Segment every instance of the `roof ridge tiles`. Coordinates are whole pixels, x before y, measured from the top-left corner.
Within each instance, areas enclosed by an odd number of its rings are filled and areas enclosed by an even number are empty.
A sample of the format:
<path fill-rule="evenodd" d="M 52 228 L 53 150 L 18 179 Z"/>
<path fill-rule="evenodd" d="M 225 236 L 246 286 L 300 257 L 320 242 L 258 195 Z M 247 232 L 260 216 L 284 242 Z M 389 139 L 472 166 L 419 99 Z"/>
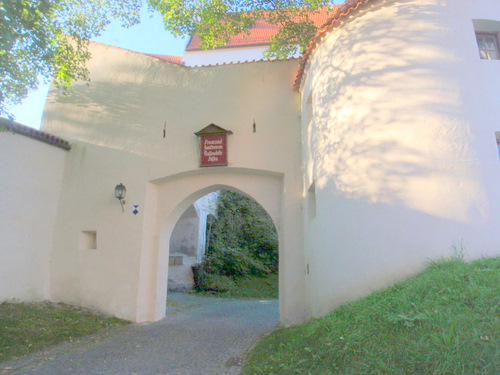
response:
<path fill-rule="evenodd" d="M 0 117 L 0 130 L 5 130 L 31 138 L 65 150 L 70 150 L 71 146 L 68 141 L 48 133 L 32 128 L 9 119 L 3 118 Z"/>
<path fill-rule="evenodd" d="M 141 54 L 160 59 L 161 60 L 173 63 L 174 64 L 178 64 L 178 65 L 182 64 L 182 56 L 169 55 L 161 54 L 145 53 L 141 53 Z"/>
<path fill-rule="evenodd" d="M 299 58 L 293 57 L 289 58 L 283 59 L 267 59 L 265 58 L 261 59 L 247 60 L 235 62 L 225 62 L 212 64 L 191 66 L 191 67 L 196 68 L 211 67 L 235 65 L 240 65 L 248 63 L 272 62 L 294 61 L 299 60 Z"/>

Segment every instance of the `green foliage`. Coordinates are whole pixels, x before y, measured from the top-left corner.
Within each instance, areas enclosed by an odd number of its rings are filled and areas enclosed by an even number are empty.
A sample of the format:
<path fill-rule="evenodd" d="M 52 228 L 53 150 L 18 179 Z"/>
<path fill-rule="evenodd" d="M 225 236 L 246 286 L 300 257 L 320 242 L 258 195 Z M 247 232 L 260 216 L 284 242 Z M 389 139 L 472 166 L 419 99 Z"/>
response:
<path fill-rule="evenodd" d="M 195 289 L 202 292 L 215 293 L 220 296 L 227 296 L 247 298 L 278 296 L 277 277 L 278 265 L 278 238 L 272 220 L 262 207 L 251 199 L 230 191 L 220 191 L 217 206 L 217 217 L 209 217 L 207 227 L 207 250 L 202 264 L 194 270 L 195 278 Z"/>
<path fill-rule="evenodd" d="M 310 6 L 308 5 L 302 7 L 275 11 L 268 13 L 266 19 L 271 24 L 279 26 L 279 31 L 271 40 L 271 45 L 264 53 L 264 57 L 273 58 L 284 59 L 304 50 L 317 32 L 317 28 L 311 20 L 310 15 L 319 12 L 320 8 L 324 8 L 331 12 L 334 8 L 328 5 L 331 1 L 319 1 Z"/>
<path fill-rule="evenodd" d="M 270 24 L 278 26 L 281 30 L 275 39 L 267 55 L 280 58 L 287 57 L 297 51 L 297 44 L 303 48 L 315 33 L 316 29 L 308 16 L 324 6 L 330 5 L 333 1 L 319 0 L 290 0 L 270 2 L 266 0 L 244 0 L 240 1 L 224 0 L 193 0 L 189 1 L 173 0 L 150 0 L 149 3 L 152 8 L 159 11 L 163 15 L 166 28 L 176 35 L 190 36 L 194 34 L 199 34 L 202 48 L 213 48 L 225 45 L 229 40 L 231 35 L 248 32 L 257 20 L 264 20 Z"/>
<path fill-rule="evenodd" d="M 244 259 L 251 257 L 257 262 L 263 265 L 272 272 L 278 272 L 278 237 L 272 220 L 262 207 L 252 199 L 231 191 L 224 190 L 220 192 L 217 207 L 217 218 L 210 223 L 207 233 L 207 258 L 213 253 L 219 256 L 224 256 L 231 249 L 240 251 Z M 228 253 L 228 258 L 233 255 Z"/>
<path fill-rule="evenodd" d="M 238 249 L 227 247 L 220 247 L 213 251 L 208 255 L 207 255 L 202 263 L 205 271 L 210 274 L 214 274 L 232 277 L 238 277 L 250 275 L 257 276 L 263 276 L 270 273 L 270 270 L 264 264 L 248 255 L 244 249 Z"/>
<path fill-rule="evenodd" d="M 87 40 L 99 35 L 110 21 L 116 18 L 121 20 L 126 27 L 139 21 L 138 13 L 142 0 L 119 1 L 115 0 L 89 0 L 85 1 L 75 0 L 16 0 L 14 1 L 0 1 L 0 113 L 7 113 L 10 105 L 18 103 L 38 86 L 38 77 L 42 76 L 46 81 L 53 77 L 56 84 L 67 89 L 75 80 L 88 80 L 88 72 L 85 63 L 89 57 Z"/>
<path fill-rule="evenodd" d="M 376 292 L 365 298 L 341 306 L 325 317 L 312 320 L 305 325 L 278 330 L 264 338 L 254 350 L 244 370 L 245 374 L 388 374 L 463 374 L 500 374 L 500 256 L 468 263 L 459 258 L 447 259 L 431 262 L 425 271 L 418 275 L 398 283 L 387 289 Z"/>
<path fill-rule="evenodd" d="M 264 0 L 245 0 L 241 1 L 223 0 L 72 0 L 10 0 L 0 2 L 0 113 L 7 113 L 11 105 L 18 103 L 39 86 L 39 77 L 46 81 L 53 79 L 55 84 L 67 92 L 74 81 L 90 79 L 85 63 L 89 59 L 88 40 L 100 35 L 112 19 L 119 19 L 125 28 L 139 22 L 139 10 L 146 2 L 151 11 L 158 11 L 163 17 L 166 29 L 179 36 L 191 36 L 198 33 L 203 48 L 213 48 L 222 46 L 228 42 L 231 35 L 249 31 L 256 21 L 262 19 L 281 28 L 266 53 L 267 57 L 286 58 L 297 51 L 297 46 L 304 48 L 317 30 L 308 16 L 332 1 L 322 0 L 291 0 L 275 2 Z"/>
<path fill-rule="evenodd" d="M 236 285 L 233 279 L 227 276 L 214 274 L 207 274 L 205 278 L 205 285 L 203 285 L 203 291 L 216 292 L 221 292 L 221 293 L 233 290 Z"/>
<path fill-rule="evenodd" d="M 211 273 L 205 272 L 203 265 L 196 265 L 196 272 L 193 268 L 194 275 L 194 279 L 195 283 L 194 288 L 196 292 L 222 293 L 231 290 L 235 287 L 235 283 L 232 277 L 215 273 Z"/>
<path fill-rule="evenodd" d="M 116 318 L 96 314 L 88 310 L 68 305 L 44 302 L 40 303 L 9 303 L 5 302 L 0 304 L 0 362 L 34 352 L 65 341 L 71 341 L 90 334 L 109 329 L 115 326 L 129 324 L 129 322 Z"/>

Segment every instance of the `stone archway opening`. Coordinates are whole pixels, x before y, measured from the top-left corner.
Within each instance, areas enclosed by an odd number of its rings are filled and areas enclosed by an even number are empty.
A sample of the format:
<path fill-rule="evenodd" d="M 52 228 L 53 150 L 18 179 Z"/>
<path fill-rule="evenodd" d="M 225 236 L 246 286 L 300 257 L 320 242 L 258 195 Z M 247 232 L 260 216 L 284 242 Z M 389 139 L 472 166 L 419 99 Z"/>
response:
<path fill-rule="evenodd" d="M 193 291 L 201 294 L 241 298 L 278 299 L 279 246 L 278 235 L 273 220 L 262 206 L 252 198 L 231 189 L 225 189 L 209 193 L 196 201 L 185 210 L 175 225 L 170 238 L 169 247 L 168 292 L 184 292 Z"/>
<path fill-rule="evenodd" d="M 170 239 L 176 224 L 183 214 L 195 201 L 209 193 L 219 190 L 231 190 L 252 198 L 261 205 L 271 218 L 276 230 L 279 241 L 279 311 L 281 324 L 286 325 L 303 322 L 305 314 L 304 293 L 303 259 L 301 253 L 302 239 L 301 235 L 300 206 L 298 198 L 285 189 L 284 174 L 260 170 L 254 170 L 235 168 L 214 169 L 208 168 L 200 170 L 185 172 L 151 181 L 147 187 L 144 208 L 144 215 L 136 311 L 136 322 L 155 321 L 164 317 L 166 311 L 165 302 L 167 298 L 168 273 L 170 250 Z"/>

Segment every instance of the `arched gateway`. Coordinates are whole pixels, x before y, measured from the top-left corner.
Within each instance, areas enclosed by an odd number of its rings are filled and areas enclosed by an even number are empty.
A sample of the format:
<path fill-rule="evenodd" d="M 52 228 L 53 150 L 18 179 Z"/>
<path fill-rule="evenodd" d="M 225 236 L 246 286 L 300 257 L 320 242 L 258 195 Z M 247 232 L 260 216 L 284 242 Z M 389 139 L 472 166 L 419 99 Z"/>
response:
<path fill-rule="evenodd" d="M 265 209 L 272 219 L 277 229 L 280 245 L 280 314 L 284 323 L 300 321 L 303 317 L 301 286 L 302 282 L 295 272 L 289 273 L 286 269 L 301 268 L 300 264 L 293 264 L 293 260 L 299 255 L 297 246 L 292 244 L 300 242 L 300 235 L 288 233 L 287 226 L 295 224 L 287 219 L 287 209 L 284 205 L 283 175 L 263 171 L 228 168 L 221 170 L 206 169 L 178 174 L 151 182 L 147 188 L 145 209 L 148 213 L 145 222 L 148 233 L 143 239 L 143 244 L 141 260 L 137 320 L 142 321 L 158 320 L 165 315 L 165 302 L 167 293 L 168 261 L 170 237 L 176 222 L 182 214 L 194 201 L 211 192 L 224 189 L 234 190 L 255 200 Z"/>
<path fill-rule="evenodd" d="M 54 89 L 50 92 L 46 107 L 43 129 L 72 141 L 72 149 L 67 158 L 52 254 L 51 273 L 51 294 L 54 299 L 91 307 L 138 322 L 158 320 L 164 316 L 168 276 L 169 240 L 176 222 L 188 206 L 207 193 L 225 187 L 252 197 L 268 212 L 275 224 L 279 236 L 280 266 L 280 320 L 285 326 L 306 320 L 301 200 L 302 196 L 299 95 L 291 86 L 291 80 L 296 71 L 295 61 L 268 62 L 199 68 L 187 68 L 141 54 L 92 43 L 92 59 L 89 63 L 91 83 L 77 85 L 70 96 L 64 96 Z M 112 190 L 120 182 L 127 188 L 127 194 L 123 212 Z M 97 244 L 92 248 L 77 248 L 90 237 Z"/>

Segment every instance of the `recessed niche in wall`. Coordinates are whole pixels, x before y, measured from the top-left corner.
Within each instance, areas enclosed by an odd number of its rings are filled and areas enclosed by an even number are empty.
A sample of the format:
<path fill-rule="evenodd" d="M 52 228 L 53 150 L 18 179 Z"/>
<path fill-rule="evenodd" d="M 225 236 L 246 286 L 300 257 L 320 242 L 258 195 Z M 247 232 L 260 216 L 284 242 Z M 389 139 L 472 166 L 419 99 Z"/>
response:
<path fill-rule="evenodd" d="M 86 250 L 97 249 L 96 243 L 97 245 L 96 236 L 96 231 L 82 231 L 80 235 L 80 249 L 82 250 Z"/>
<path fill-rule="evenodd" d="M 169 265 L 183 265 L 183 256 L 169 256 Z"/>

